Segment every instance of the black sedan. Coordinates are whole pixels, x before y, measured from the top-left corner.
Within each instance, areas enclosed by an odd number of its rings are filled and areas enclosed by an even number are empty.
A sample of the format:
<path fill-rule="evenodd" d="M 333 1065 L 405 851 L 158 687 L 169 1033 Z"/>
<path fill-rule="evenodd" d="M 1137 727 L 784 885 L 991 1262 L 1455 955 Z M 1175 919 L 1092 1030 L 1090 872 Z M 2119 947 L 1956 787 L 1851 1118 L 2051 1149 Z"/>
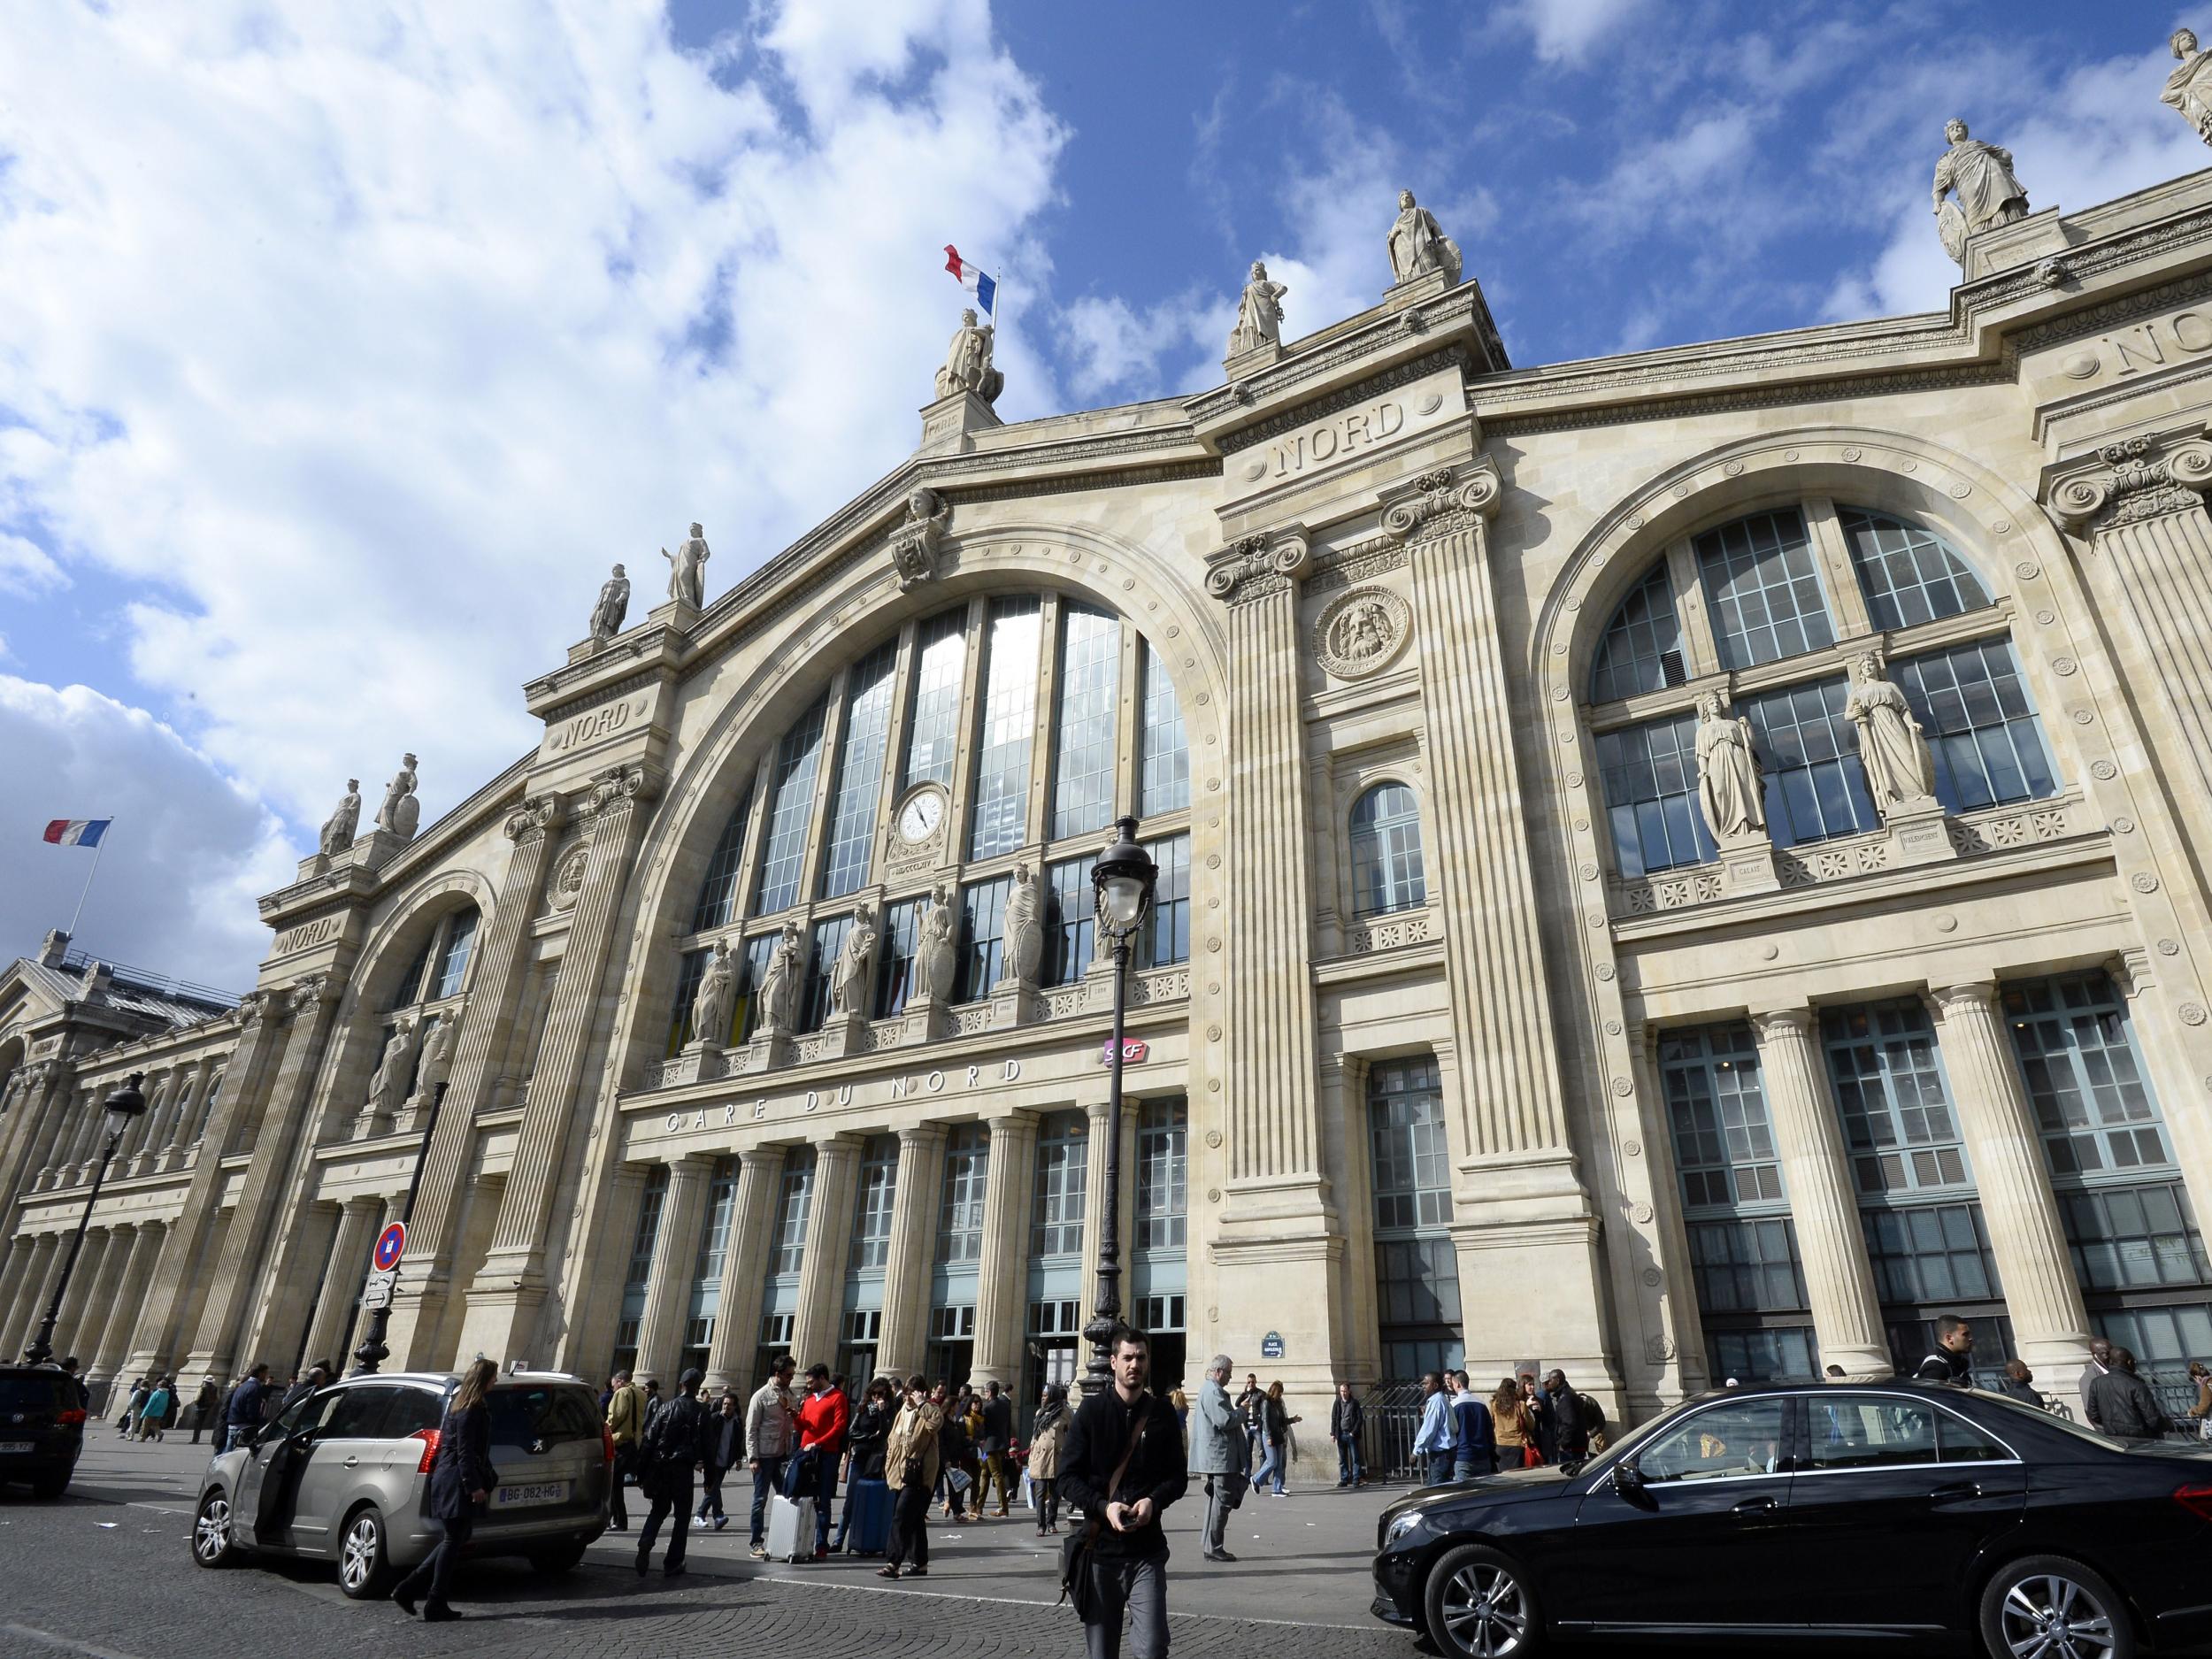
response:
<path fill-rule="evenodd" d="M 2171 1442 L 2132 1447 L 1995 1394 L 1901 1381 L 1871 1385 L 1765 1386 L 1704 1395 L 1663 1415 L 1589 1462 L 1424 1488 L 1384 1512 L 1374 1566 L 1377 1617 L 1425 1631 L 1444 1653 L 1465 1659 L 1524 1659 L 1555 1637 L 1647 1636 L 1776 1640 L 1833 1635 L 1953 1647 L 1975 1635 L 1996 1659 L 2125 1659 L 2139 1648 L 2170 1649 L 2212 1636 L 2212 1450 Z"/>

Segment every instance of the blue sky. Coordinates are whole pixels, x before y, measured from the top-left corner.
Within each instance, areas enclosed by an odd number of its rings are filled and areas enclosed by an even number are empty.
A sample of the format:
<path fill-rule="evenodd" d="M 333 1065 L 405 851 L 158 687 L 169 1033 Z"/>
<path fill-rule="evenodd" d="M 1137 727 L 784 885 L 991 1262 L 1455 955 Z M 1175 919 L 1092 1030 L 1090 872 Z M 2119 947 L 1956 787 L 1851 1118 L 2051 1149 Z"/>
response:
<path fill-rule="evenodd" d="M 119 824 L 79 937 L 111 958 L 242 986 L 266 944 L 251 898 L 286 879 L 350 776 L 373 802 L 403 749 L 419 753 L 426 816 L 434 817 L 534 741 L 517 687 L 562 657 L 615 559 L 656 591 L 658 549 L 704 521 L 715 594 L 904 456 L 961 299 L 937 251 L 949 241 L 1004 270 L 1010 311 L 1000 349 L 1010 418 L 1192 390 L 1213 381 L 1244 265 L 1257 256 L 1289 287 L 1287 334 L 1314 330 L 1377 299 L 1395 189 L 1411 187 L 1462 244 L 1518 365 L 1943 305 L 1952 273 L 1934 236 L 1926 185 L 1951 114 L 2012 149 L 2035 204 L 2078 208 L 2212 161 L 2158 98 L 2177 12 L 2029 4 L 1667 4 L 1663 0 L 996 7 L 978 0 L 851 0 L 835 4 L 482 0 L 464 8 L 347 0 L 205 0 L 188 8 L 119 3 L 19 11 L 0 66 L 0 956 L 27 949 L 73 904 L 84 857 L 36 841 L 46 818 L 114 813 Z"/>

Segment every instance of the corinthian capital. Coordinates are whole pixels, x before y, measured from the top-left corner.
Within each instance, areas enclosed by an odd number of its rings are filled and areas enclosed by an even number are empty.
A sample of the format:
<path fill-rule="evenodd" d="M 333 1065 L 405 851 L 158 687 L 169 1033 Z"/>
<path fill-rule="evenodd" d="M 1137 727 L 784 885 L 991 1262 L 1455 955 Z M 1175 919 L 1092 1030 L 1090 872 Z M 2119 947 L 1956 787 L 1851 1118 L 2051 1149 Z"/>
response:
<path fill-rule="evenodd" d="M 2139 436 L 2105 445 L 2092 457 L 2055 470 L 2046 479 L 2046 500 L 2052 510 L 2073 530 L 2101 531 L 2199 506 L 2202 492 L 2212 488 L 2212 442 L 2194 434 L 2155 437 Z"/>
<path fill-rule="evenodd" d="M 503 827 L 509 839 L 519 841 L 526 837 L 541 836 L 557 826 L 564 814 L 565 802 L 562 795 L 556 791 L 526 799 L 508 818 Z"/>
<path fill-rule="evenodd" d="M 1210 594 L 1234 606 L 1287 588 L 1307 569 L 1311 557 L 1305 526 L 1295 522 L 1266 533 L 1243 537 L 1209 557 L 1205 584 Z"/>
<path fill-rule="evenodd" d="M 593 774 L 588 799 L 585 810 L 588 814 L 602 814 L 614 807 L 652 801 L 660 792 L 662 779 L 658 769 L 637 763 L 629 763 L 605 768 Z"/>
<path fill-rule="evenodd" d="M 1502 495 L 1502 485 L 1494 468 L 1485 459 L 1462 470 L 1447 466 L 1417 477 L 1409 489 L 1385 508 L 1382 526 L 1385 534 L 1402 543 L 1425 539 L 1462 526 L 1471 518 L 1487 518 L 1495 512 Z"/>

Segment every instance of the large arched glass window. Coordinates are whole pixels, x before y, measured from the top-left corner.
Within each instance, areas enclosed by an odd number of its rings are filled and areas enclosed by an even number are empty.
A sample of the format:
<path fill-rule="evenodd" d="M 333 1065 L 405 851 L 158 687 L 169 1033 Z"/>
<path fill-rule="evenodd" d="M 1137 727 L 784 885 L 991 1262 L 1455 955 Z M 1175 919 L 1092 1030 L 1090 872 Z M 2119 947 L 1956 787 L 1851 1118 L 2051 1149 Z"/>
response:
<path fill-rule="evenodd" d="M 1427 902 L 1418 804 L 1412 789 L 1394 781 L 1372 787 L 1356 801 L 1350 818 L 1354 918 L 1360 918 L 1419 907 Z"/>
<path fill-rule="evenodd" d="M 1872 620 L 1878 628 L 1894 630 L 1980 608 L 1991 603 L 1985 588 L 1966 560 L 1933 532 L 1891 516 L 1850 507 L 1839 507 L 1838 517 Z"/>
<path fill-rule="evenodd" d="M 436 918 L 427 926 L 420 944 L 386 998 L 377 1041 L 379 1064 L 384 1045 L 403 1020 L 413 1028 L 411 1071 L 418 1070 L 441 1024 L 459 1017 L 458 999 L 466 987 L 468 969 L 481 917 L 474 904 L 465 904 Z M 406 1080 L 402 1097 L 413 1094 L 416 1079 L 411 1074 Z"/>
<path fill-rule="evenodd" d="M 1703 533 L 1694 542 L 1702 582 L 1711 603 L 1722 662 L 1730 668 L 1745 668 L 1832 644 L 1835 634 L 1817 572 L 1817 564 L 1802 514 L 1793 508 L 1755 514 Z"/>
<path fill-rule="evenodd" d="M 1601 639 L 1592 672 L 1591 701 L 1602 703 L 1685 682 L 1686 677 L 1674 603 L 1664 560 L 1657 562 L 1622 603 Z"/>

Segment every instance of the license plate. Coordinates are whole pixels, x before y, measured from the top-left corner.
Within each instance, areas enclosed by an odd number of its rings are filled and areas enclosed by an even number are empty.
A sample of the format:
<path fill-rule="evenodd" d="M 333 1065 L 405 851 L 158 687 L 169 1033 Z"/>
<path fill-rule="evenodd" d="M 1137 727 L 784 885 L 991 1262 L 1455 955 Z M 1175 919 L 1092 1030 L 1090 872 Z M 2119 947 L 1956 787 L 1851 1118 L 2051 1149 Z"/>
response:
<path fill-rule="evenodd" d="M 558 1503 L 567 1501 L 572 1484 L 565 1480 L 513 1486 L 502 1486 L 495 1489 L 495 1506 L 503 1508 Z"/>
<path fill-rule="evenodd" d="M 0 1455 L 27 1455 L 35 1450 L 35 1443 L 31 1441 L 0 1442 Z"/>

